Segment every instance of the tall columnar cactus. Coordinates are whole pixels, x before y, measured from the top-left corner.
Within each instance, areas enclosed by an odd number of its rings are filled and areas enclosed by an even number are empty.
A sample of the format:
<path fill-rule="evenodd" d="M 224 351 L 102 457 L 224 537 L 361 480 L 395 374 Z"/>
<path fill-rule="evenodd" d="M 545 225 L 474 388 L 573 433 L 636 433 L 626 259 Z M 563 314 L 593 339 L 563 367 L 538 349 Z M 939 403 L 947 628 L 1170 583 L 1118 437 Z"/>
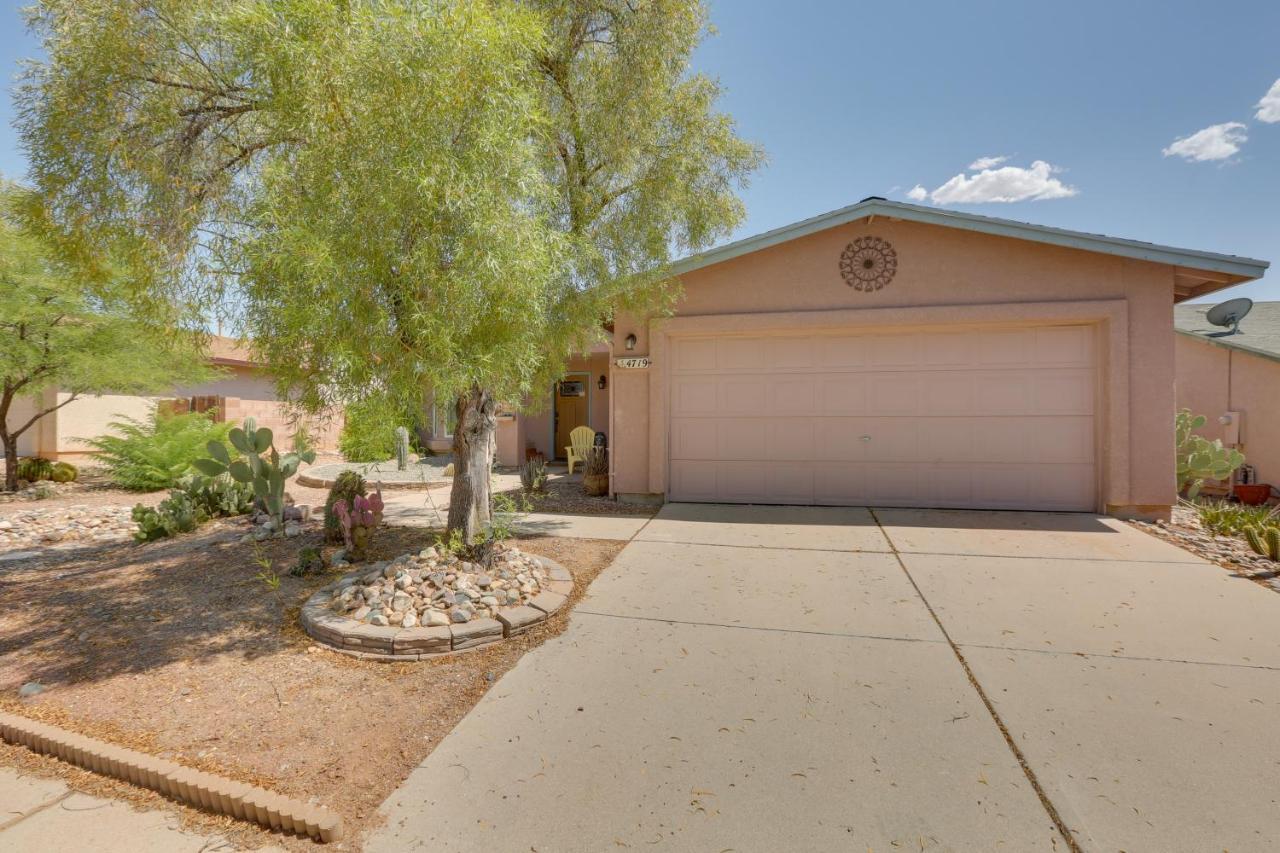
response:
<path fill-rule="evenodd" d="M 397 469 L 403 471 L 407 470 L 409 451 L 409 431 L 403 426 L 399 426 L 395 428 Z"/>
<path fill-rule="evenodd" d="M 1177 483 L 1179 491 L 1185 490 L 1188 498 L 1195 498 L 1199 493 L 1206 479 L 1225 481 L 1244 463 L 1245 457 L 1237 450 L 1224 447 L 1220 440 L 1210 440 L 1193 433 L 1207 422 L 1203 415 L 1193 415 L 1187 408 L 1176 413 L 1175 425 L 1176 454 L 1175 458 Z"/>
<path fill-rule="evenodd" d="M 1249 527 L 1244 530 L 1246 541 L 1255 552 L 1273 561 L 1280 562 L 1280 527 L 1269 526 L 1265 527 Z"/>
<path fill-rule="evenodd" d="M 364 560 L 374 532 L 381 522 L 384 506 L 380 489 L 368 496 L 355 496 L 350 507 L 346 500 L 338 500 L 333 506 L 343 534 L 347 559 L 353 562 Z"/>
<path fill-rule="evenodd" d="M 315 452 L 309 450 L 299 453 L 291 452 L 281 456 L 273 446 L 273 432 L 267 428 L 257 428 L 255 420 L 251 417 L 245 419 L 243 428 L 233 428 L 227 438 L 243 458 L 232 460 L 226 448 L 221 442 L 209 441 L 207 448 L 212 458 L 197 460 L 194 464 L 199 471 L 214 478 L 226 472 L 238 482 L 251 484 L 255 495 L 275 522 L 277 531 L 283 528 L 284 498 L 285 482 L 296 473 L 300 462 L 314 462 Z"/>

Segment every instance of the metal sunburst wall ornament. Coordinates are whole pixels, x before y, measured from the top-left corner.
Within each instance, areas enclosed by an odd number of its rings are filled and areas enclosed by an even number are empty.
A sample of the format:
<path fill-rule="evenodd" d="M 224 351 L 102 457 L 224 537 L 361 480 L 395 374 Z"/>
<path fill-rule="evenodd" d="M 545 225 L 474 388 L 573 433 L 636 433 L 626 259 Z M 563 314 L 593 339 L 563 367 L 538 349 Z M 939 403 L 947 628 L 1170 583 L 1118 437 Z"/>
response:
<path fill-rule="evenodd" d="M 842 252 L 839 265 L 841 274 L 847 284 L 856 290 L 868 292 L 881 290 L 891 282 L 897 270 L 897 254 L 891 244 L 880 238 L 866 235 L 850 242 Z"/>

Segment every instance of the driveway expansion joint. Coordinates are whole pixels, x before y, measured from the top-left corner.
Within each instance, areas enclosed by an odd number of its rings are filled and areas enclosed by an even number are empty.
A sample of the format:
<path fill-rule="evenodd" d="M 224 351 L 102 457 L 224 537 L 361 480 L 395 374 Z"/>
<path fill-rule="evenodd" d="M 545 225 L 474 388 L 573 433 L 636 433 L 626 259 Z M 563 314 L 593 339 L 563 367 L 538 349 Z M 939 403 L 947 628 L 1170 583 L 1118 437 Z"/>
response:
<path fill-rule="evenodd" d="M 69 789 L 47 801 L 33 807 L 24 812 L 15 814 L 12 818 L 0 823 L 0 832 L 3 832 L 17 825 L 23 821 L 62 803 L 77 792 Z"/>
<path fill-rule="evenodd" d="M 945 644 L 945 640 L 896 636 L 822 631 L 817 630 L 734 624 L 610 613 L 576 608 L 573 615 L 585 615 L 605 618 L 698 627 L 705 627 L 814 636 L 822 636 L 836 638 L 932 644 Z"/>
<path fill-rule="evenodd" d="M 1219 661 L 1209 661 L 1094 652 L 1076 651 L 1068 651 L 978 643 L 960 642 L 955 644 L 961 648 L 970 648 L 994 651 L 1002 651 L 1037 654 L 1049 656 L 1092 658 L 1199 666 L 1233 668 L 1280 672 L 1280 667 L 1262 664 L 1239 663 Z"/>
<path fill-rule="evenodd" d="M 969 681 L 993 720 L 1032 788 L 1069 849 L 1073 853 L 1083 853 L 1083 850 L 1042 786 L 1030 764 L 1010 732 L 964 656 L 960 646 L 955 642 L 914 578 L 873 508 L 867 508 L 891 548 L 896 560 L 953 652 Z"/>

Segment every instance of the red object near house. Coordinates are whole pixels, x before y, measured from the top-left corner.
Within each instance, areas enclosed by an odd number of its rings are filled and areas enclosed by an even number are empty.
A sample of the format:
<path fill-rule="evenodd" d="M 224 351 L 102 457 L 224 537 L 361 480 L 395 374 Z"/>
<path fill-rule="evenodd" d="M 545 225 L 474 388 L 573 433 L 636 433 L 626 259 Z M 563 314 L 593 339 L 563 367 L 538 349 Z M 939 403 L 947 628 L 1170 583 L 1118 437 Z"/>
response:
<path fill-rule="evenodd" d="M 1254 506 L 1261 505 L 1267 501 L 1271 493 L 1271 484 L 1235 484 L 1233 488 L 1233 494 L 1243 504 Z"/>

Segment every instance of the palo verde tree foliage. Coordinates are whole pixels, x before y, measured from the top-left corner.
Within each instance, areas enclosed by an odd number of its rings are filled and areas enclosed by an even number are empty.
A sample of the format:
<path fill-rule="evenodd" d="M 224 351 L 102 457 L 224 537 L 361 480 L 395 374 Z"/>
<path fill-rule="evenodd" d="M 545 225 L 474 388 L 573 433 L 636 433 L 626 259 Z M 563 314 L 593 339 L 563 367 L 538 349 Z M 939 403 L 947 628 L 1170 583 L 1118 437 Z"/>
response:
<path fill-rule="evenodd" d="M 487 524 L 496 403 L 520 401 L 558 376 L 568 355 L 585 350 L 615 309 L 653 310 L 670 297 L 669 254 L 699 248 L 731 229 L 743 214 L 733 188 L 759 162 L 759 152 L 736 137 L 730 119 L 715 112 L 716 83 L 688 72 L 688 57 L 707 27 L 699 0 L 532 0 L 521 4 L 474 0 L 43 0 L 30 15 L 49 59 L 31 67 L 19 91 L 20 127 L 42 199 L 31 215 L 68 256 L 86 264 L 104 249 L 115 262 L 137 268 L 140 298 L 244 306 L 242 321 L 287 395 L 309 406 L 374 396 L 408 408 L 425 397 L 457 400 L 456 471 L 448 525 L 469 540 Z"/>
<path fill-rule="evenodd" d="M 23 228 L 15 212 L 26 192 L 13 185 L 0 185 L 0 438 L 6 464 L 5 490 L 17 488 L 17 440 L 46 416 L 84 395 L 103 393 L 135 394 L 169 391 L 179 382 L 201 379 L 208 373 L 200 357 L 195 335 L 169 336 L 153 324 L 137 319 L 120 302 L 111 300 L 110 288 L 91 290 L 54 259 L 46 244 Z M 44 393 L 52 388 L 62 393 L 52 396 Z"/>

